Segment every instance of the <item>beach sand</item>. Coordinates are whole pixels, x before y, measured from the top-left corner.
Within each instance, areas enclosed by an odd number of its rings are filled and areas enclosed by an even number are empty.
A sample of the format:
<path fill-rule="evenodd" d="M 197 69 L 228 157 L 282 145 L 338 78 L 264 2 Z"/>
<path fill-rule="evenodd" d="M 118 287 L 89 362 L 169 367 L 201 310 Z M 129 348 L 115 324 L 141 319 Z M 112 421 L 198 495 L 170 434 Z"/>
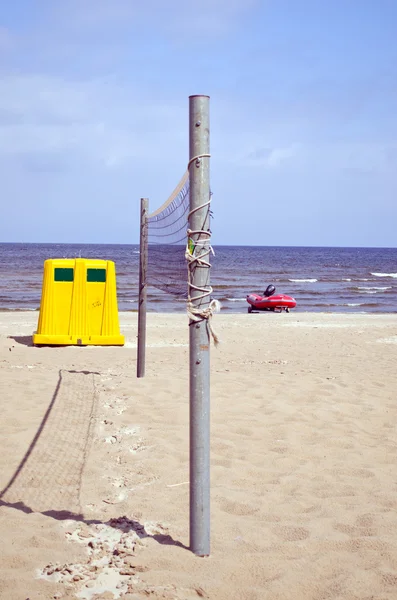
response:
<path fill-rule="evenodd" d="M 397 592 L 397 315 L 333 314 L 306 313 L 217 315 L 213 321 L 223 343 L 211 352 L 211 557 L 197 558 L 189 551 L 188 332 L 186 315 L 148 314 L 146 377 L 136 379 L 136 313 L 120 313 L 120 325 L 128 343 L 122 348 L 90 347 L 32 348 L 31 335 L 37 324 L 38 312 L 0 313 L 0 390 L 1 420 L 0 463 L 0 600 L 113 599 L 320 600 L 396 600 Z"/>

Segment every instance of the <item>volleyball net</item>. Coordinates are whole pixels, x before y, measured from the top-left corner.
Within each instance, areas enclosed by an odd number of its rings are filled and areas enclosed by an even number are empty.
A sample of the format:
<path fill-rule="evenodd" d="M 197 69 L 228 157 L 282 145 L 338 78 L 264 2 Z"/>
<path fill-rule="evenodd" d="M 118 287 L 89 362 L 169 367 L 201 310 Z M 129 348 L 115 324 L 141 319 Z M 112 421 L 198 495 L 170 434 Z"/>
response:
<path fill-rule="evenodd" d="M 190 197 L 189 191 L 190 189 L 189 174 L 186 172 L 173 192 L 166 202 L 155 211 L 149 214 L 147 218 L 147 241 L 148 245 L 147 260 L 147 284 L 173 296 L 177 299 L 186 299 L 188 294 L 187 281 L 187 270 L 185 254 L 187 238 Z"/>
<path fill-rule="evenodd" d="M 175 301 L 185 305 L 190 322 L 206 322 L 209 335 L 216 346 L 219 339 L 212 326 L 212 314 L 220 309 L 220 303 L 212 297 L 213 288 L 210 283 L 211 256 L 214 252 L 211 245 L 211 237 L 210 220 L 212 215 L 211 206 L 212 193 L 208 189 L 208 195 L 203 196 L 197 206 L 192 206 L 190 168 L 193 163 L 190 159 L 188 169 L 168 199 L 155 212 L 150 212 L 148 199 L 141 198 L 141 218 L 138 331 L 137 376 L 143 378 L 145 369 L 147 294 L 148 287 L 152 287 L 171 296 Z M 195 168 L 200 169 L 202 158 L 209 158 L 208 154 L 193 157 Z"/>

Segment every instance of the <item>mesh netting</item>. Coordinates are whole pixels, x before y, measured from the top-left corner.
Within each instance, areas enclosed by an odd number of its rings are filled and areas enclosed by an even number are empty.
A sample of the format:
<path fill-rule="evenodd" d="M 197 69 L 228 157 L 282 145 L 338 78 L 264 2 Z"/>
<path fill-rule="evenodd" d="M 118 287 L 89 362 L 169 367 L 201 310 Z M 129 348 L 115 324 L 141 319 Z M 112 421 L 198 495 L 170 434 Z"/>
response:
<path fill-rule="evenodd" d="M 189 206 L 189 176 L 187 171 L 168 200 L 156 211 L 148 216 L 148 251 L 147 278 L 148 284 L 174 296 L 178 298 L 187 298 L 187 268 L 185 256 L 185 252 L 187 237 Z"/>

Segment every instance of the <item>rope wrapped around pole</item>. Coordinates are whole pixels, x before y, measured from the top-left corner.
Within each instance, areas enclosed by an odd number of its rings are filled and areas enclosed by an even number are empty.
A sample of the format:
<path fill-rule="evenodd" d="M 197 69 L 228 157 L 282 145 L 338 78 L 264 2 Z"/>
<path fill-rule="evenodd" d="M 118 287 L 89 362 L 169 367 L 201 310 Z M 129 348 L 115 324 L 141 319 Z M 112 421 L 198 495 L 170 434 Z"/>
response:
<path fill-rule="evenodd" d="M 188 292 L 187 313 L 189 318 L 196 323 L 206 319 L 209 336 L 212 337 L 215 347 L 220 343 L 219 337 L 215 331 L 212 322 L 213 313 L 220 311 L 221 305 L 218 300 L 212 299 L 207 307 L 201 308 L 194 305 L 190 293 L 193 289 L 202 293 L 194 297 L 195 301 L 203 299 L 212 294 L 213 290 L 212 286 L 202 287 L 195 286 L 192 282 L 192 272 L 195 266 L 198 265 L 210 268 L 211 264 L 207 258 L 211 254 L 215 254 L 210 242 L 212 232 L 203 230 L 193 230 L 187 229 L 188 241 L 185 254 L 188 267 Z M 189 243 L 192 235 L 205 235 L 207 239 L 192 241 L 195 250 L 202 248 L 201 252 L 195 255 Z M 210 211 L 211 195 L 209 201 L 202 204 L 188 213 L 188 221 L 192 213 L 207 207 Z M 189 165 L 195 161 L 199 161 L 203 157 L 209 157 L 209 154 L 197 155 L 189 161 Z"/>

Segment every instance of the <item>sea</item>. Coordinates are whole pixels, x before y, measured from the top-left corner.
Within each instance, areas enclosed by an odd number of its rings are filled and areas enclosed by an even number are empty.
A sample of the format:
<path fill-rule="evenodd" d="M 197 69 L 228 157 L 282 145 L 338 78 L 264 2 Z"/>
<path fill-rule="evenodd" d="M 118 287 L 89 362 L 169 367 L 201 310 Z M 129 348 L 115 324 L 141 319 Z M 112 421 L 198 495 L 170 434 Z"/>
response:
<path fill-rule="evenodd" d="M 276 292 L 291 295 L 296 299 L 297 305 L 293 312 L 364 313 L 397 313 L 397 248 L 278 247 L 260 246 L 220 246 L 214 248 L 215 254 L 212 258 L 211 280 L 214 290 L 212 296 L 220 301 L 224 313 L 247 313 L 246 295 L 252 292 L 262 293 L 270 283 L 276 286 Z M 0 248 L 0 311 L 39 310 L 41 295 L 44 259 L 53 258 L 91 258 L 111 260 L 116 264 L 118 298 L 118 306 L 120 311 L 138 311 L 139 245 L 56 244 L 1 243 Z M 149 285 L 148 292 L 148 312 L 183 312 L 184 301 L 173 297 Z"/>

